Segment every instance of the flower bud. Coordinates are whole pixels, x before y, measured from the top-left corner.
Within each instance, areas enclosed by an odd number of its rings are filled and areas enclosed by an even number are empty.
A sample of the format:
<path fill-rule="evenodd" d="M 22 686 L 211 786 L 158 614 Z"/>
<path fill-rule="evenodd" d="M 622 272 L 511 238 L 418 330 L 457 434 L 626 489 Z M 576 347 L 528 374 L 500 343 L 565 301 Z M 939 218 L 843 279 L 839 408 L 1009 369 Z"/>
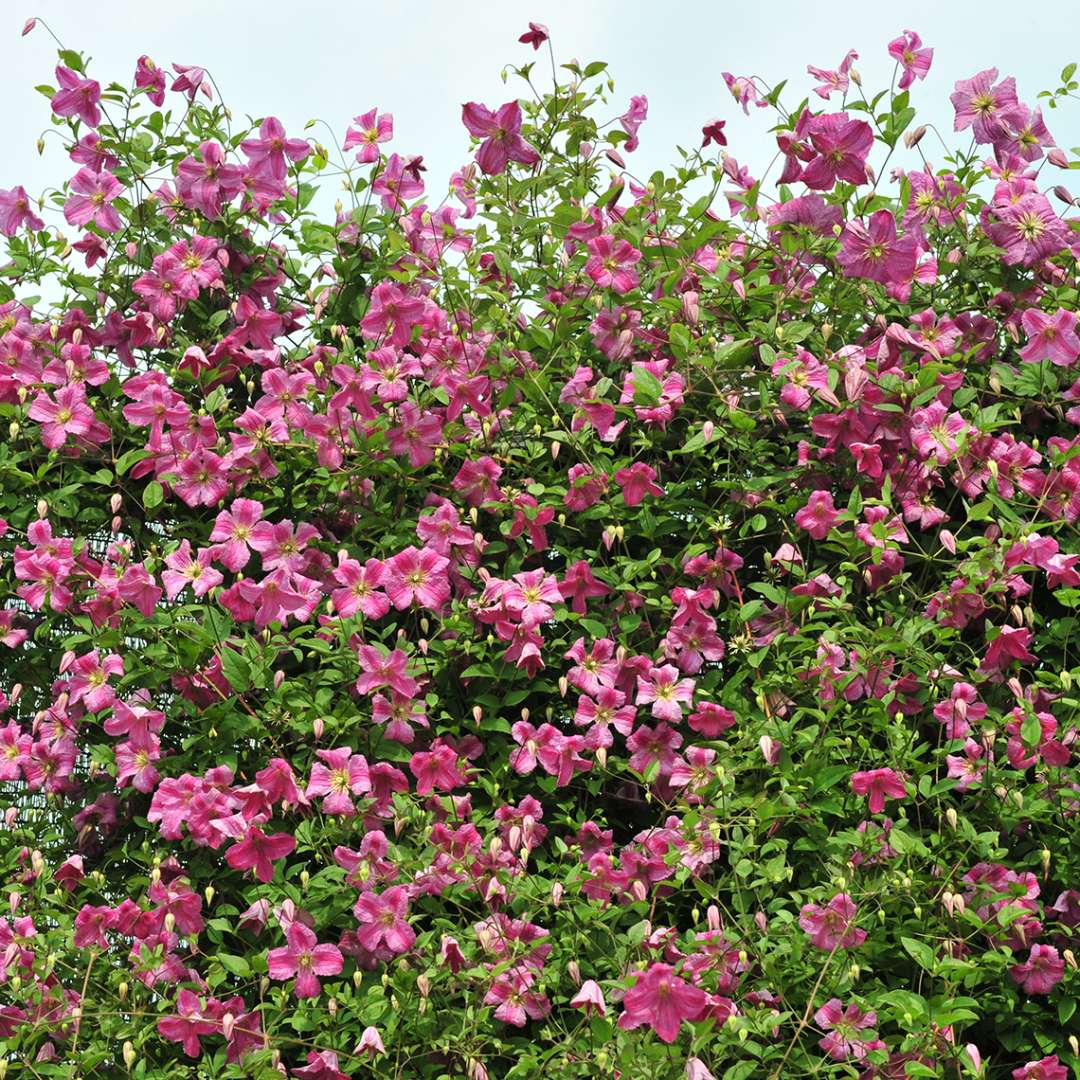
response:
<path fill-rule="evenodd" d="M 1047 849 L 1043 848 L 1040 854 L 1043 876 L 1045 880 L 1049 876 L 1049 872 L 1051 859 L 1051 852 Z"/>
<path fill-rule="evenodd" d="M 205 886 L 204 893 L 206 903 L 208 907 L 212 904 L 215 893 L 215 888 L 211 885 Z"/>
<path fill-rule="evenodd" d="M 133 1044 L 129 1039 L 123 1043 L 122 1052 L 126 1068 L 130 1071 L 133 1067 L 137 1059 L 137 1053 Z"/>
<path fill-rule="evenodd" d="M 1068 158 L 1064 152 L 1060 148 L 1054 147 L 1047 154 L 1047 161 L 1059 168 L 1066 169 L 1070 168 Z"/>
<path fill-rule="evenodd" d="M 1080 1042 L 1075 1035 L 1069 1035 L 1068 1041 L 1074 1055 L 1080 1056 Z"/>
<path fill-rule="evenodd" d="M 300 878 L 301 887 L 302 891 L 306 891 L 310 882 L 310 873 L 305 869 L 301 871 Z"/>
<path fill-rule="evenodd" d="M 475 705 L 472 710 L 472 714 L 474 722 L 478 727 L 481 723 L 483 714 L 483 708 L 479 705 Z"/>
<path fill-rule="evenodd" d="M 171 912 L 167 912 L 163 920 L 166 932 L 170 934 L 173 932 L 176 924 L 176 920 L 175 915 Z"/>
<path fill-rule="evenodd" d="M 225 1013 L 222 1018 L 222 1033 L 226 1039 L 230 1039 L 235 1025 L 235 1017 L 230 1013 Z"/>
<path fill-rule="evenodd" d="M 958 817 L 955 808 L 949 807 L 946 811 L 946 819 L 951 829 L 955 831 L 957 828 Z"/>
<path fill-rule="evenodd" d="M 320 741 L 323 736 L 325 728 L 325 724 L 322 717 L 316 717 L 312 724 L 312 731 L 315 739 Z"/>
<path fill-rule="evenodd" d="M 41 499 L 37 502 L 36 511 L 39 519 L 43 519 L 47 516 L 49 509 L 48 503 L 45 499 Z"/>

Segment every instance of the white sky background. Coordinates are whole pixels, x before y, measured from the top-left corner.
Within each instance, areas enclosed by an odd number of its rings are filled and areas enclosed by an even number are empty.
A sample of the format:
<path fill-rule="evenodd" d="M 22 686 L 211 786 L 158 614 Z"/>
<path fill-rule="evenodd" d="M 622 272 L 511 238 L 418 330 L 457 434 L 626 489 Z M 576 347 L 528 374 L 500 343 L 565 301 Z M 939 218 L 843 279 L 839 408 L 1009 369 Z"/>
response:
<path fill-rule="evenodd" d="M 291 135 L 308 135 L 330 145 L 325 129 L 301 130 L 308 119 L 327 120 L 341 140 L 350 118 L 374 106 L 395 116 L 395 138 L 389 149 L 425 155 L 429 201 L 441 202 L 449 174 L 469 159 L 468 137 L 460 118 L 462 103 L 473 100 L 494 106 L 528 92 L 521 80 L 500 81 L 503 65 L 538 60 L 533 80 L 543 80 L 548 56 L 516 41 L 530 19 L 549 25 L 558 61 L 605 59 L 616 82 L 611 115 L 624 111 L 631 94 L 647 94 L 651 109 L 628 165 L 639 176 L 674 162 L 673 145 L 698 146 L 701 124 L 715 117 L 728 119 L 729 151 L 759 177 L 776 151 L 769 111 L 753 109 L 745 118 L 722 82 L 720 71 L 791 80 L 783 100 L 791 108 L 813 87 L 805 65 L 835 68 L 849 47 L 861 53 L 856 67 L 868 92 L 887 86 L 893 70 L 886 43 L 904 29 L 915 29 L 936 52 L 930 76 L 911 89 L 919 120 L 939 123 L 950 141 L 953 113 L 947 99 L 955 81 L 992 65 L 1017 78 L 1020 99 L 1034 106 L 1037 91 L 1057 87 L 1060 69 L 1080 56 L 1074 0 L 1016 3 L 1012 0 L 982 0 L 975 6 L 911 0 L 897 6 L 874 0 L 727 2 L 723 0 L 485 0 L 389 0 L 182 0 L 176 3 L 124 0 L 0 0 L 0 95 L 4 125 L 0 188 L 22 183 L 32 195 L 74 174 L 54 135 L 40 158 L 34 142 L 50 125 L 49 104 L 33 87 L 54 80 L 55 44 L 41 26 L 23 40 L 18 35 L 27 16 L 44 17 L 65 45 L 91 55 L 90 74 L 101 82 L 130 83 L 137 57 L 144 52 L 160 65 L 197 64 L 210 70 L 236 117 L 278 115 Z M 1080 146 L 1080 101 L 1043 113 L 1060 146 Z M 942 147 L 928 136 L 922 147 L 935 167 L 941 164 Z M 1049 167 L 1045 187 L 1069 178 Z M 181 96 L 169 94 L 166 103 L 179 110 Z"/>

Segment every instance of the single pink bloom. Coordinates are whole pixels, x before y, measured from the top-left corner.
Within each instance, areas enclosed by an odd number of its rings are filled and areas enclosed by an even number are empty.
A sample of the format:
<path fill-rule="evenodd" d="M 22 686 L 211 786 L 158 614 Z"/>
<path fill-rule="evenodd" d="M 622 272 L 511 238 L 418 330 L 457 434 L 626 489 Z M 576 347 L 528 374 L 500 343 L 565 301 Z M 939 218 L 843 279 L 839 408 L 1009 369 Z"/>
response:
<path fill-rule="evenodd" d="M 869 800 L 869 809 L 871 813 L 880 813 L 884 810 L 886 798 L 899 799 L 907 797 L 903 778 L 891 768 L 880 768 L 875 770 L 855 772 L 851 778 L 851 788 L 856 794 L 867 796 Z"/>
<path fill-rule="evenodd" d="M 319 977 L 338 975 L 343 969 L 343 958 L 339 948 L 330 944 L 318 944 L 315 933 L 301 921 L 297 920 L 290 924 L 287 935 L 287 946 L 270 950 L 267 956 L 268 975 L 271 979 L 284 980 L 295 977 L 294 993 L 297 998 L 309 998 L 318 996 L 320 989 Z"/>
<path fill-rule="evenodd" d="M 799 921 L 800 927 L 810 935 L 812 944 L 819 949 L 830 951 L 839 948 L 856 948 L 866 940 L 867 933 L 853 925 L 858 908 L 847 894 L 841 893 L 834 896 L 824 908 L 814 903 L 802 906 Z"/>
<path fill-rule="evenodd" d="M 675 975 L 673 966 L 663 963 L 654 963 L 643 973 L 638 973 L 633 988 L 627 992 L 623 1000 L 623 1011 L 619 1019 L 619 1028 L 633 1029 L 646 1024 L 652 1027 L 660 1039 L 666 1043 L 674 1043 L 683 1020 L 693 1021 L 699 1018 L 707 1003 L 707 995 L 703 990 Z"/>

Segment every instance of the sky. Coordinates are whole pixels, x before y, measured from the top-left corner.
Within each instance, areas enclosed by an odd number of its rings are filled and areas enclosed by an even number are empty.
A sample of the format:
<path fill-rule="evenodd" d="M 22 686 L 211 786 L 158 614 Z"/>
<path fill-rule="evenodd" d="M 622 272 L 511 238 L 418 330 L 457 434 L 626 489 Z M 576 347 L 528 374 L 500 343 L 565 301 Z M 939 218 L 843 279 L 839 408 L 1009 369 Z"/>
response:
<path fill-rule="evenodd" d="M 93 78 L 128 83 L 141 53 L 161 64 L 195 64 L 208 68 L 235 115 L 278 116 L 296 134 L 310 118 L 327 121 L 341 139 L 351 118 L 374 106 L 395 116 L 394 150 L 425 157 L 429 194 L 441 201 L 445 179 L 470 157 L 460 106 L 471 99 L 494 107 L 527 90 L 521 80 L 499 78 L 504 66 L 533 60 L 533 50 L 517 41 L 530 19 L 549 26 L 558 60 L 606 60 L 616 83 L 611 116 L 623 111 L 633 93 L 649 96 L 649 116 L 630 164 L 639 176 L 675 162 L 674 145 L 697 146 L 702 124 L 715 117 L 728 120 L 729 152 L 759 176 L 776 150 L 766 109 L 744 117 L 722 82 L 721 71 L 759 75 L 771 84 L 789 78 L 788 105 L 795 105 L 814 86 L 805 65 L 835 68 L 850 47 L 861 54 L 856 66 L 866 87 L 887 86 L 893 70 L 886 44 L 903 29 L 915 29 L 936 52 L 930 76 L 912 90 L 920 120 L 937 123 L 951 136 L 952 110 L 947 99 L 955 81 L 992 65 L 1017 78 L 1020 100 L 1034 105 L 1037 91 L 1055 87 L 1060 70 L 1080 53 L 1071 25 L 1072 0 L 1017 4 L 1012 0 L 980 0 L 978 6 L 909 0 L 903 3 L 796 0 L 730 4 L 717 0 L 531 0 L 371 2 L 367 0 L 195 0 L 164 4 L 135 0 L 5 0 L 0 6 L 0 91 L 5 125 L 4 153 L 0 157 L 0 189 L 21 183 L 34 195 L 74 173 L 54 134 L 40 157 L 34 143 L 50 125 L 49 104 L 33 87 L 54 80 L 55 44 L 41 26 L 20 40 L 21 25 L 31 14 L 46 20 L 65 46 L 91 55 Z M 1045 112 L 1047 123 L 1060 146 L 1080 146 L 1080 106 Z M 923 143 L 931 162 L 939 166 L 942 147 Z M 329 145 L 325 127 L 306 133 Z M 536 73 L 548 66 L 542 51 Z"/>

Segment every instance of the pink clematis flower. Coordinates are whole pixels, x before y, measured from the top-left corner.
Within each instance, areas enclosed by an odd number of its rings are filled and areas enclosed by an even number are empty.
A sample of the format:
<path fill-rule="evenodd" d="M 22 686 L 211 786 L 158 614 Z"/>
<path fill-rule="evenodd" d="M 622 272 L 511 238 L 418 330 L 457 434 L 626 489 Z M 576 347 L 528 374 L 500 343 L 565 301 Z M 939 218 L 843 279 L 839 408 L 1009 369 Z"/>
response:
<path fill-rule="evenodd" d="M 1029 956 L 1027 960 L 1010 968 L 1010 974 L 1014 981 L 1028 994 L 1047 994 L 1063 979 L 1065 963 L 1054 946 L 1035 944 L 1030 947 Z"/>
<path fill-rule="evenodd" d="M 287 946 L 270 950 L 267 955 L 268 974 L 271 979 L 283 981 L 295 977 L 294 993 L 297 998 L 308 998 L 317 997 L 320 991 L 319 978 L 340 974 L 343 967 L 343 956 L 336 946 L 329 944 L 318 944 L 315 933 L 301 921 L 296 920 L 289 927 L 287 935 Z"/>
<path fill-rule="evenodd" d="M 1012 1077 L 1016 1080 L 1069 1080 L 1069 1070 L 1061 1064 L 1057 1055 L 1049 1055 L 1037 1061 L 1032 1061 L 1012 1071 Z"/>
<path fill-rule="evenodd" d="M 815 1012 L 814 1017 L 816 1024 L 828 1033 L 817 1043 L 833 1060 L 844 1061 L 850 1058 L 862 1061 L 871 1050 L 886 1048 L 880 1039 L 864 1037 L 863 1032 L 874 1027 L 878 1021 L 874 1011 L 864 1013 L 853 1003 L 844 1008 L 839 999 L 833 998 Z"/>
<path fill-rule="evenodd" d="M 21 227 L 26 226 L 32 231 L 40 231 L 45 227 L 43 221 L 30 210 L 30 200 L 24 187 L 20 185 L 8 190 L 0 190 L 0 233 L 8 237 L 13 237 Z"/>
<path fill-rule="evenodd" d="M 409 768 L 417 781 L 416 792 L 420 795 L 429 794 L 437 790 L 448 791 L 465 783 L 466 779 L 458 767 L 458 752 L 444 743 L 436 743 L 429 752 L 420 751 L 413 754 L 409 762 Z"/>
<path fill-rule="evenodd" d="M 653 467 L 643 462 L 637 462 L 630 466 L 619 470 L 614 475 L 615 482 L 621 487 L 624 502 L 627 507 L 636 506 L 643 502 L 646 496 L 663 497 L 664 491 L 656 482 L 657 473 Z"/>
<path fill-rule="evenodd" d="M 840 513 L 836 510 L 831 492 L 818 490 L 811 493 L 805 506 L 796 512 L 794 519 L 797 525 L 808 532 L 811 537 L 817 540 L 823 540 L 839 519 Z"/>
<path fill-rule="evenodd" d="M 80 383 L 71 383 L 56 391 L 55 401 L 44 392 L 39 393 L 28 410 L 28 416 L 42 424 L 41 437 L 43 445 L 49 449 L 55 449 L 64 445 L 70 436 L 84 436 L 90 432 L 96 420 L 94 412 L 86 402 L 85 387 Z"/>
<path fill-rule="evenodd" d="M 363 755 L 354 753 L 349 747 L 330 750 L 318 750 L 317 755 L 321 760 L 313 764 L 306 795 L 308 799 L 323 796 L 321 807 L 324 814 L 350 817 L 355 816 L 356 810 L 351 796 L 367 794 L 372 788 L 368 764 Z"/>
<path fill-rule="evenodd" d="M 1033 308 L 1026 309 L 1021 316 L 1021 323 L 1029 342 L 1018 352 L 1022 359 L 1030 363 L 1037 363 L 1049 359 L 1054 365 L 1066 367 L 1072 366 L 1080 356 L 1080 338 L 1077 334 L 1077 313 L 1059 307 L 1056 313 L 1052 315 Z"/>
<path fill-rule="evenodd" d="M 970 79 L 957 81 L 950 99 L 955 109 L 954 129 L 958 132 L 972 126 L 977 143 L 993 143 L 1004 134 L 1007 117 L 1018 104 L 1015 80 L 1011 77 L 994 86 L 999 73 L 995 67 L 978 73 Z"/>
<path fill-rule="evenodd" d="M 404 651 L 396 649 L 387 655 L 375 646 L 363 644 L 358 647 L 358 658 L 361 669 L 361 674 L 354 685 L 358 694 L 369 694 L 387 686 L 403 697 L 412 698 L 419 694 L 419 684 L 407 674 L 408 656 Z"/>
<path fill-rule="evenodd" d="M 906 790 L 903 778 L 891 768 L 880 768 L 875 770 L 855 772 L 851 778 L 851 788 L 857 794 L 868 797 L 870 813 L 880 813 L 884 811 L 886 798 L 899 799 L 906 797 Z"/>
<path fill-rule="evenodd" d="M 347 151 L 359 146 L 355 155 L 356 161 L 361 164 L 369 164 L 378 160 L 381 155 L 377 145 L 388 141 L 393 138 L 393 114 L 379 114 L 375 108 L 354 118 L 353 125 L 347 129 L 343 149 Z"/>
<path fill-rule="evenodd" d="M 623 1000 L 623 1012 L 618 1020 L 621 1029 L 633 1029 L 646 1024 L 650 1026 L 664 1043 L 674 1043 L 683 1020 L 693 1021 L 699 1018 L 708 1001 L 704 991 L 674 974 L 674 967 L 664 963 L 654 963 L 643 973 L 638 974 L 633 988 L 627 992 Z"/>
<path fill-rule="evenodd" d="M 61 65 L 54 70 L 60 87 L 51 99 L 51 109 L 55 115 L 68 118 L 77 117 L 90 127 L 97 127 L 101 120 L 101 112 L 99 106 L 101 95 L 101 88 L 98 82 L 83 77 L 68 67 Z"/>
<path fill-rule="evenodd" d="M 95 172 L 92 168 L 84 167 L 78 171 L 70 183 L 72 193 L 64 204 L 64 217 L 71 226 L 95 225 L 105 233 L 119 232 L 122 226 L 121 218 L 111 204 L 125 190 L 118 179 L 106 170 Z"/>
<path fill-rule="evenodd" d="M 522 115 L 517 100 L 503 105 L 494 113 L 483 105 L 470 102 L 462 107 L 462 120 L 471 135 L 483 140 L 477 152 L 477 163 L 486 174 L 495 175 L 504 173 L 510 160 L 531 167 L 539 162 L 539 153 L 521 137 Z"/>
<path fill-rule="evenodd" d="M 249 159 L 248 168 L 253 175 L 267 178 L 282 183 L 287 178 L 289 162 L 297 163 L 303 161 L 311 152 L 307 140 L 287 138 L 282 123 L 275 117 L 266 117 L 260 126 L 258 139 L 251 138 L 241 141 L 240 148 Z"/>
<path fill-rule="evenodd" d="M 391 603 L 400 611 L 415 605 L 438 613 L 450 597 L 450 585 L 448 575 L 449 559 L 428 548 L 418 549 L 414 546 L 410 546 L 385 562 L 385 578 L 383 585 Z"/>
<path fill-rule="evenodd" d="M 519 42 L 525 44 L 531 44 L 535 51 L 539 49 L 542 43 L 549 39 L 549 32 L 547 27 L 542 24 L 530 21 L 528 24 L 528 30 L 518 38 Z"/>
<path fill-rule="evenodd" d="M 673 723 L 678 723 L 682 717 L 681 704 L 689 704 L 692 700 L 695 682 L 691 679 L 681 679 L 679 669 L 672 664 L 652 668 L 647 676 L 637 675 L 637 695 L 636 700 L 638 705 L 652 703 L 651 713 L 654 717 Z"/>
<path fill-rule="evenodd" d="M 268 835 L 258 828 L 250 827 L 242 840 L 232 845 L 226 852 L 226 862 L 233 868 L 241 871 L 253 868 L 256 877 L 260 882 L 267 883 L 271 881 L 274 873 L 273 862 L 284 858 L 294 850 L 296 845 L 295 837 L 284 833 Z"/>
<path fill-rule="evenodd" d="M 867 933 L 853 925 L 858 910 L 848 894 L 841 893 L 834 896 L 824 908 L 814 903 L 802 906 L 799 921 L 800 927 L 810 935 L 812 944 L 819 949 L 830 951 L 840 948 L 856 948 L 866 940 Z"/>
<path fill-rule="evenodd" d="M 167 597 L 171 602 L 186 587 L 190 585 L 195 595 L 199 597 L 205 596 L 211 589 L 221 584 L 224 579 L 220 572 L 211 566 L 212 550 L 208 548 L 199 549 L 193 559 L 189 540 L 184 539 L 178 549 L 165 558 L 166 569 L 162 571 L 162 581 L 165 587 Z"/>
<path fill-rule="evenodd" d="M 590 255 L 584 270 L 599 288 L 610 288 L 618 294 L 624 294 L 637 286 L 639 279 L 637 271 L 631 268 L 642 258 L 642 253 L 627 241 L 605 234 L 589 240 L 587 244 Z"/>
<path fill-rule="evenodd" d="M 364 892 L 354 905 L 353 912 L 361 925 L 357 932 L 359 943 L 372 953 L 384 948 L 394 955 L 408 952 L 416 941 L 416 934 L 406 920 L 409 904 L 408 890 L 402 886 L 394 886 L 379 894 L 371 892 Z"/>
<path fill-rule="evenodd" d="M 889 42 L 888 53 L 901 65 L 902 73 L 897 89 L 906 90 L 911 86 L 916 78 L 924 80 L 930 69 L 934 52 L 933 48 L 924 48 L 920 35 L 912 30 L 905 30 L 902 35 Z"/>
<path fill-rule="evenodd" d="M 845 276 L 864 278 L 886 284 L 898 284 L 910 281 L 914 273 L 918 250 L 917 242 L 911 233 L 898 239 L 895 219 L 889 210 L 883 209 L 871 214 L 868 225 L 856 220 L 849 222 L 841 235 L 841 247 L 837 255 Z"/>

